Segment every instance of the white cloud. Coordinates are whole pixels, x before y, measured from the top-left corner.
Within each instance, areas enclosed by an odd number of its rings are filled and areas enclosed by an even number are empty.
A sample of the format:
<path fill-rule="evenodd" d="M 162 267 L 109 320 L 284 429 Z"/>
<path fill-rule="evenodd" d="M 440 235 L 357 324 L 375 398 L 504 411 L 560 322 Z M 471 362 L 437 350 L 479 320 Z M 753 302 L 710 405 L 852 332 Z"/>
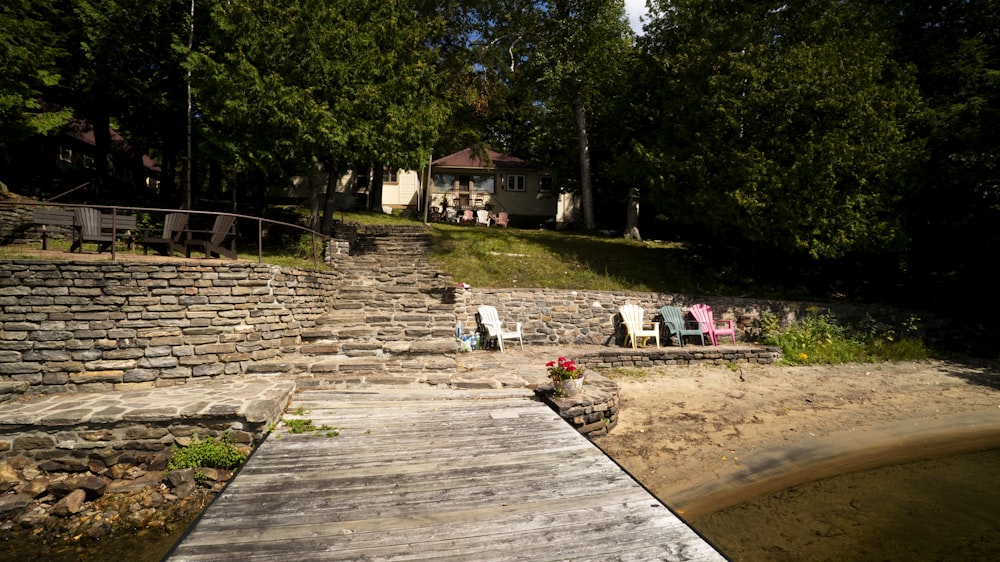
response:
<path fill-rule="evenodd" d="M 631 28 L 637 35 L 642 34 L 642 25 L 639 17 L 647 14 L 646 0 L 625 0 L 625 9 L 628 16 Z"/>

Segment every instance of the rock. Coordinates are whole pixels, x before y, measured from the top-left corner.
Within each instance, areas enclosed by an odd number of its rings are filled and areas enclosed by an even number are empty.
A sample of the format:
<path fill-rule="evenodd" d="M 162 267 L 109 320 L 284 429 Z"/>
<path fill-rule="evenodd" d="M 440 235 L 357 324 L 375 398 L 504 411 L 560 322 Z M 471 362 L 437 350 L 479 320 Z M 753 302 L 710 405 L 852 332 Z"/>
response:
<path fill-rule="evenodd" d="M 200 469 L 204 475 L 206 480 L 213 482 L 226 482 L 231 479 L 233 475 L 233 471 L 208 467 Z"/>
<path fill-rule="evenodd" d="M 46 492 L 49 484 L 49 479 L 44 477 L 37 478 L 23 484 L 17 489 L 17 493 L 29 496 L 33 498 L 40 496 Z"/>
<path fill-rule="evenodd" d="M 18 470 L 23 471 L 35 465 L 35 462 L 31 458 L 19 455 L 7 459 L 3 462 L 8 464 Z"/>
<path fill-rule="evenodd" d="M 61 459 L 57 460 L 53 459 L 42 462 L 37 466 L 42 470 L 48 472 L 85 472 L 89 469 L 86 463 L 78 459 Z"/>
<path fill-rule="evenodd" d="M 32 497 L 24 494 L 4 494 L 0 496 L 0 517 L 5 517 L 12 513 L 21 511 L 29 507 L 32 503 Z"/>
<path fill-rule="evenodd" d="M 191 494 L 196 488 L 197 484 L 194 478 L 194 469 L 190 468 L 170 471 L 166 476 L 168 480 L 174 489 L 174 494 L 181 498 L 184 498 Z"/>
<path fill-rule="evenodd" d="M 55 515 L 64 517 L 78 513 L 83 509 L 83 505 L 87 497 L 87 492 L 82 489 L 77 489 L 72 491 L 53 506 L 51 513 Z"/>
<path fill-rule="evenodd" d="M 194 482 L 194 469 L 192 468 L 173 470 L 166 474 L 167 479 L 174 488 L 181 484 L 189 482 Z"/>
<path fill-rule="evenodd" d="M 42 525 L 48 517 L 48 511 L 42 506 L 35 506 L 27 513 L 18 518 L 18 523 L 25 528 L 36 528 Z"/>
<path fill-rule="evenodd" d="M 74 490 L 80 489 L 84 490 L 89 498 L 93 499 L 103 495 L 108 485 L 107 481 L 96 476 L 90 475 L 80 475 L 53 482 L 48 486 L 48 492 L 58 495 L 63 495 L 68 494 Z"/>
<path fill-rule="evenodd" d="M 156 492 L 153 492 L 143 498 L 143 505 L 146 507 L 156 508 L 160 507 L 164 503 L 164 499 L 162 495 Z"/>
<path fill-rule="evenodd" d="M 101 475 L 105 474 L 108 470 L 107 465 L 102 461 L 98 459 L 90 459 L 87 464 L 89 472 L 90 472 L 96 475 Z"/>
<path fill-rule="evenodd" d="M 145 489 L 158 486 L 162 479 L 162 474 L 158 472 L 150 472 L 140 477 L 132 480 L 116 480 L 111 482 L 107 488 L 106 493 L 126 493 L 139 492 Z"/>
<path fill-rule="evenodd" d="M 103 523 L 96 524 L 89 529 L 88 529 L 86 533 L 88 537 L 94 540 L 99 540 L 103 538 L 109 534 L 111 530 L 110 524 Z"/>
<path fill-rule="evenodd" d="M 197 489 L 197 483 L 193 481 L 188 482 L 184 482 L 174 487 L 174 494 L 181 498 L 186 498 L 193 492 Z"/>
<path fill-rule="evenodd" d="M 150 460 L 147 465 L 147 469 L 153 471 L 160 471 L 164 470 L 172 455 L 172 451 L 161 451 Z"/>
<path fill-rule="evenodd" d="M 144 508 L 130 513 L 126 518 L 129 523 L 135 527 L 139 528 L 146 527 L 155 514 L 156 510 L 152 508 Z"/>
<path fill-rule="evenodd" d="M 113 479 L 118 480 L 125 479 L 125 475 L 127 474 L 130 469 L 134 468 L 134 465 L 127 463 L 119 463 L 110 467 L 109 472 L 108 470 L 107 475 Z"/>
<path fill-rule="evenodd" d="M 21 478 L 17 469 L 8 462 L 0 462 L 0 494 L 3 494 L 14 488 L 21 483 Z"/>

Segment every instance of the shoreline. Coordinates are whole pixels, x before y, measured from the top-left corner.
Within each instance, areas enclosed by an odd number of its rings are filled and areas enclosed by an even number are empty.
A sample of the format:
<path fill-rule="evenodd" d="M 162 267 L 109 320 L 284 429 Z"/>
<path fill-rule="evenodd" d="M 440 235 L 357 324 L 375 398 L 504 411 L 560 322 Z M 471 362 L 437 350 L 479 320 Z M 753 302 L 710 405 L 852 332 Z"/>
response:
<path fill-rule="evenodd" d="M 890 364 L 855 364 L 802 367 L 743 365 L 735 369 L 726 366 L 657 368 L 640 377 L 625 371 L 605 373 L 619 384 L 621 396 L 618 427 L 594 442 L 672 510 L 685 519 L 700 517 L 780 490 L 842 474 L 937 457 L 1000 448 L 1000 368 L 993 364 L 973 365 L 937 361 Z"/>
<path fill-rule="evenodd" d="M 989 412 L 961 414 L 923 424 L 920 420 L 904 422 L 870 430 L 859 436 L 857 432 L 838 433 L 797 448 L 761 451 L 742 473 L 719 480 L 709 481 L 685 494 L 674 498 L 669 507 L 686 518 L 698 518 L 782 490 L 820 480 L 851 473 L 968 453 L 1000 449 L 1000 420 Z"/>

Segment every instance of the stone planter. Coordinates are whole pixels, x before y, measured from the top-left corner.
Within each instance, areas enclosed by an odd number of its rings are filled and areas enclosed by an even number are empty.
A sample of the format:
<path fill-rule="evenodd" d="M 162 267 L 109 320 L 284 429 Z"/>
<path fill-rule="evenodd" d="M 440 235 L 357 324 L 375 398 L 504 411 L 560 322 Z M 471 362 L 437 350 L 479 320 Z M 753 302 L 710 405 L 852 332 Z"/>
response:
<path fill-rule="evenodd" d="M 617 424 L 619 395 L 617 383 L 593 371 L 589 371 L 586 376 L 587 384 L 586 392 L 580 392 L 574 397 L 559 395 L 563 381 L 553 381 L 555 393 L 550 385 L 541 385 L 535 389 L 536 395 L 542 400 L 547 403 L 563 418 L 581 433 L 590 438 L 606 435 Z"/>

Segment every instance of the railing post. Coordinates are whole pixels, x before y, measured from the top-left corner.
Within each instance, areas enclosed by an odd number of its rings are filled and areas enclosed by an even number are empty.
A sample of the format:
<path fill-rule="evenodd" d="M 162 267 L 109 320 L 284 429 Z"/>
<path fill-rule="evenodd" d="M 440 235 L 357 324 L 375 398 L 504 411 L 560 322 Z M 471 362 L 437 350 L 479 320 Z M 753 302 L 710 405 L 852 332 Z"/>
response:
<path fill-rule="evenodd" d="M 111 210 L 112 214 L 112 219 L 111 221 L 112 225 L 111 256 L 112 261 L 116 261 L 116 253 L 117 231 L 116 225 L 117 219 L 117 208 L 113 206 Z M 98 234 L 100 234 L 100 217 L 98 220 Z M 82 243 L 81 248 L 82 250 Z"/>
<path fill-rule="evenodd" d="M 262 264 L 262 227 L 263 221 L 259 217 L 257 221 L 258 223 L 258 264 Z"/>

